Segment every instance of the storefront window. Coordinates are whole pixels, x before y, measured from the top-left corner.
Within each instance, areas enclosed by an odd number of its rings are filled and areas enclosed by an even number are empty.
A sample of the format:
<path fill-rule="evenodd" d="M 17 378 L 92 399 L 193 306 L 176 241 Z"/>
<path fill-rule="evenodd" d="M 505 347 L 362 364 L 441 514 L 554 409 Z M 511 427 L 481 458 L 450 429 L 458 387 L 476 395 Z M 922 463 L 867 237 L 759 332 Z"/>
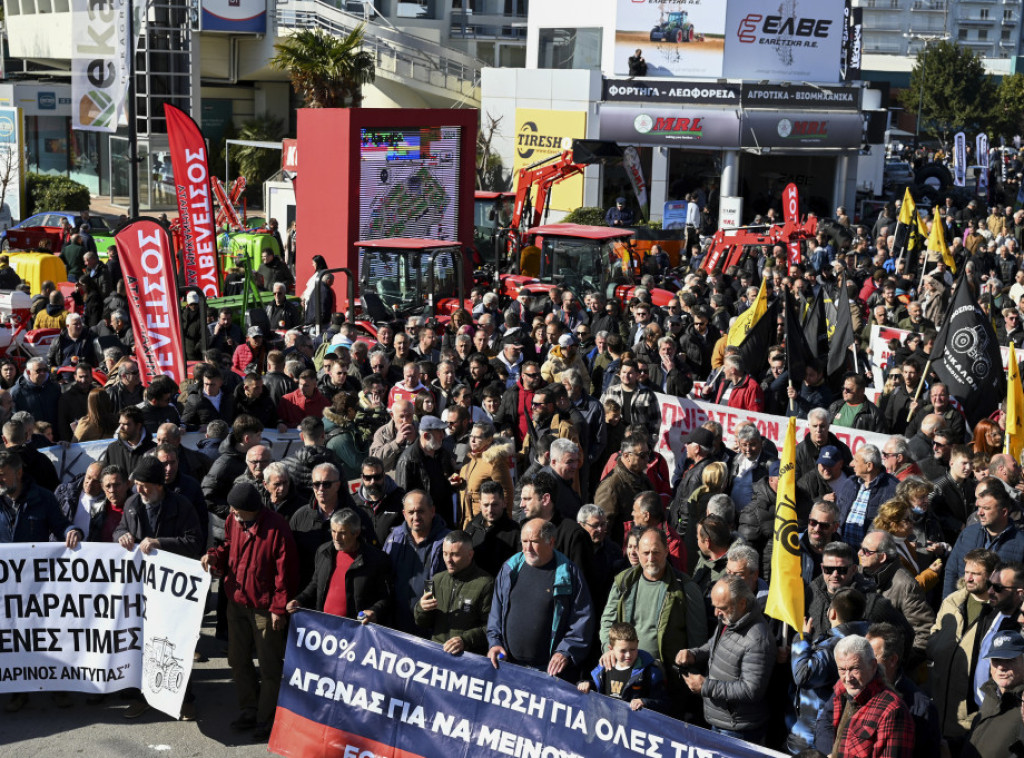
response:
<path fill-rule="evenodd" d="M 553 28 L 539 30 L 539 54 L 538 67 L 545 69 L 582 69 L 601 70 L 601 51 L 603 30 L 599 28 Z"/>
<path fill-rule="evenodd" d="M 29 116 L 25 118 L 26 128 L 26 145 L 28 156 L 29 171 L 39 173 L 53 175 L 67 175 L 69 168 L 68 121 L 67 117 L 49 116 Z"/>

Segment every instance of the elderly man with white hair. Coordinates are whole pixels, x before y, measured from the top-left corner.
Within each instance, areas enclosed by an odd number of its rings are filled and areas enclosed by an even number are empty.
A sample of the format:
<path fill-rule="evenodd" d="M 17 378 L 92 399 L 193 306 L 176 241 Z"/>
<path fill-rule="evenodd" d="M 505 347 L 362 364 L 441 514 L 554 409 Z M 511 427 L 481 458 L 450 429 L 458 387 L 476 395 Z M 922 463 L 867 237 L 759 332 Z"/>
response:
<path fill-rule="evenodd" d="M 843 541 L 857 549 L 861 546 L 862 541 L 877 513 L 880 505 L 894 497 L 898 481 L 883 468 L 881 452 L 876 446 L 868 444 L 860 447 L 854 457 L 853 463 L 854 475 L 838 484 L 835 491 L 836 498 L 835 502 L 840 511 L 841 530 Z"/>
<path fill-rule="evenodd" d="M 844 464 L 849 464 L 853 457 L 849 447 L 838 439 L 835 434 L 830 431 L 831 418 L 825 408 L 814 408 L 807 414 L 808 426 L 808 432 L 802 441 L 798 443 L 796 453 L 796 466 L 798 479 L 810 471 L 816 470 L 817 462 L 823 448 L 831 446 L 837 449 Z"/>

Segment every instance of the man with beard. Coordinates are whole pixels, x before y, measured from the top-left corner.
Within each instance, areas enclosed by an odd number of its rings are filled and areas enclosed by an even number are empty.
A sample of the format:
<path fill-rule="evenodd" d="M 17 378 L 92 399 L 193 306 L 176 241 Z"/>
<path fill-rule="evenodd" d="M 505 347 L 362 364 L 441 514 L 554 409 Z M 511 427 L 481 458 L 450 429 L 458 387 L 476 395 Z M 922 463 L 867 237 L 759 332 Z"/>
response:
<path fill-rule="evenodd" d="M 155 447 L 154 442 L 145 428 L 142 411 L 136 407 L 126 407 L 120 413 L 117 434 L 117 438 L 109 444 L 101 457 L 101 461 L 109 465 L 118 465 L 127 471 L 134 471 L 134 468 L 146 453 Z"/>
<path fill-rule="evenodd" d="M 837 508 L 832 502 L 825 500 L 815 502 L 810 513 L 806 530 L 800 534 L 799 539 L 801 567 L 801 575 L 807 586 L 822 573 L 821 564 L 826 546 L 837 539 L 839 525 Z"/>
<path fill-rule="evenodd" d="M 352 496 L 356 505 L 367 514 L 373 525 L 373 530 L 363 533 L 363 540 L 376 546 L 383 545 L 391 531 L 402 519 L 402 500 L 405 494 L 405 490 L 397 486 L 393 479 L 385 473 L 384 464 L 379 458 L 369 456 L 361 463 L 361 484 Z"/>
<path fill-rule="evenodd" d="M 534 361 L 522 362 L 520 373 L 513 385 L 503 393 L 499 408 L 494 417 L 494 422 L 497 427 L 511 429 L 515 438 L 517 447 L 521 448 L 526 437 L 528 436 L 532 411 L 531 405 L 536 391 L 540 389 L 543 385 L 539 364 Z"/>
<path fill-rule="evenodd" d="M 121 363 L 118 373 L 118 378 L 116 382 L 107 386 L 106 391 L 111 400 L 115 412 L 119 412 L 126 407 L 139 405 L 144 399 L 144 392 L 141 384 L 139 368 L 137 363 L 130 359 Z"/>
<path fill-rule="evenodd" d="M 568 439 L 576 442 L 576 432 L 571 423 L 566 419 L 562 419 L 556 411 L 555 395 L 553 391 L 547 388 L 541 388 L 534 393 L 531 403 L 531 422 L 528 434 L 524 441 L 522 452 L 531 465 L 536 462 L 537 443 L 540 438 L 548 436 L 558 439 Z"/>
<path fill-rule="evenodd" d="M 917 462 L 923 477 L 935 483 L 943 478 L 949 470 L 949 463 L 952 447 L 955 442 L 953 434 L 948 428 L 944 427 L 935 430 L 932 441 L 932 455 Z"/>
<path fill-rule="evenodd" d="M 483 483 L 480 490 L 479 511 L 467 525 L 466 530 L 471 539 L 477 562 L 483 570 L 492 576 L 496 576 L 502 565 L 518 551 L 519 541 L 519 525 L 509 517 L 507 512 L 504 487 L 500 482 L 490 480 Z"/>
<path fill-rule="evenodd" d="M 241 385 L 236 388 L 233 394 L 235 414 L 246 414 L 256 417 L 266 428 L 274 428 L 277 424 L 278 417 L 275 404 L 264 386 L 264 379 L 259 373 L 251 372 L 245 375 Z"/>
<path fill-rule="evenodd" d="M 144 391 L 144 401 L 140 408 L 142 410 L 145 428 L 151 435 L 156 436 L 161 425 L 170 424 L 177 428 L 181 425 L 180 414 L 175 406 L 170 403 L 177 389 L 173 380 L 169 376 L 161 375 L 154 378 Z"/>
<path fill-rule="evenodd" d="M 417 427 L 414 421 L 414 404 L 408 400 L 398 400 L 390 407 L 391 419 L 374 433 L 369 452 L 371 456 L 382 459 L 386 471 L 394 471 L 399 458 L 406 449 L 417 440 Z"/>
<path fill-rule="evenodd" d="M 153 457 L 142 457 L 131 475 L 138 492 L 127 499 L 121 522 L 113 534 L 113 539 L 130 552 L 137 546 L 146 556 L 155 548 L 198 560 L 203 551 L 201 532 L 195 508 L 179 496 L 167 490 L 165 486 L 166 475 L 163 466 Z M 149 710 L 149 704 L 142 700 L 136 700 L 123 715 L 130 719 L 137 718 Z M 194 696 L 188 691 L 181 712 L 181 720 L 195 720 Z"/>
<path fill-rule="evenodd" d="M 594 580 L 594 558 L 589 535 L 574 519 L 565 517 L 557 506 L 559 486 L 554 475 L 548 472 L 541 471 L 531 478 L 523 480 L 521 496 L 524 523 L 531 519 L 542 519 L 555 527 L 555 549 L 569 559 L 581 572 L 589 587 L 596 584 Z"/>
<path fill-rule="evenodd" d="M 1001 481 L 992 477 L 986 477 L 976 484 L 975 493 L 977 522 L 969 524 L 960 532 L 946 565 L 943 588 L 943 597 L 947 596 L 953 592 L 964 569 L 963 563 L 964 557 L 971 550 L 982 548 L 993 551 L 1006 563 L 1024 561 L 1024 535 L 1010 519 L 1011 504 Z"/>
<path fill-rule="evenodd" d="M 650 456 L 650 449 L 646 437 L 629 436 L 622 442 L 619 458 L 612 473 L 600 483 L 595 494 L 595 504 L 603 510 L 609 522 L 610 538 L 620 545 L 624 540 L 624 524 L 628 517 L 625 509 L 631 506 L 635 498 L 641 493 L 651 489 L 651 484 L 646 474 L 646 466 Z"/>
<path fill-rule="evenodd" d="M 94 385 L 92 374 L 92 366 L 84 361 L 76 365 L 74 376 L 74 382 L 65 387 L 59 398 L 57 410 L 57 423 L 54 429 L 57 439 L 61 441 L 73 441 L 73 432 L 71 424 L 78 421 L 87 414 L 87 399 Z"/>
<path fill-rule="evenodd" d="M 932 499 L 932 509 L 942 525 L 946 542 L 954 543 L 975 509 L 975 480 L 973 476 L 973 461 L 970 449 L 964 445 L 954 445 L 950 454 L 950 467 L 948 472 L 936 482 L 936 490 Z"/>
<path fill-rule="evenodd" d="M 453 525 L 457 523 L 452 500 L 454 492 L 450 479 L 455 473 L 451 458 L 443 448 L 444 423 L 435 416 L 424 416 L 420 421 L 418 440 L 404 451 L 399 459 L 395 469 L 395 483 L 407 492 L 415 490 L 424 490 L 429 494 L 432 501 L 440 506 L 440 516 L 446 524 Z"/>
<path fill-rule="evenodd" d="M 913 434 L 906 434 L 908 422 L 909 408 L 918 389 L 920 382 L 921 368 L 916 359 L 911 357 L 904 360 L 900 368 L 902 381 L 888 396 L 884 396 L 883 414 L 891 432 L 909 437 Z"/>

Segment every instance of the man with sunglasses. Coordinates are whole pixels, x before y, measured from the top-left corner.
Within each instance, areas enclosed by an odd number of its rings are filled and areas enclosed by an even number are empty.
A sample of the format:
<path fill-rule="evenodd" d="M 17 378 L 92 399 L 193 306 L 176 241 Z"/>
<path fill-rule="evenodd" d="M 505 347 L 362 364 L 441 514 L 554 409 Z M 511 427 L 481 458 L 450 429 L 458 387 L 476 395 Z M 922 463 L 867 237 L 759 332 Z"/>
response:
<path fill-rule="evenodd" d="M 330 518 L 335 511 L 346 508 L 355 508 L 348 490 L 341 480 L 340 469 L 331 463 L 321 463 L 312 469 L 311 482 L 313 496 L 308 505 L 301 508 L 290 518 L 289 523 L 298 548 L 299 562 L 299 587 L 305 587 L 313 577 L 316 552 L 321 545 L 331 539 Z"/>
<path fill-rule="evenodd" d="M 372 522 L 374 529 L 370 532 L 364 532 L 363 539 L 370 544 L 378 546 L 383 545 L 391 531 L 402 519 L 402 500 L 406 491 L 397 485 L 385 472 L 383 460 L 369 455 L 361 463 L 361 483 L 352 496 L 357 509 L 364 511 Z"/>
<path fill-rule="evenodd" d="M 934 432 L 932 440 L 932 455 L 918 462 L 922 475 L 932 482 L 938 482 L 949 472 L 951 451 L 953 446 L 957 441 L 955 436 L 946 426 Z"/>
<path fill-rule="evenodd" d="M 893 606 L 891 602 L 879 593 L 874 582 L 861 574 L 858 569 L 856 551 L 844 542 L 834 541 L 824 547 L 821 562 L 821 574 L 810 583 L 811 590 L 808 605 L 807 617 L 811 619 L 816 634 L 829 629 L 828 612 L 835 594 L 844 587 L 852 587 L 863 593 L 866 599 L 864 619 L 870 622 L 890 622 L 904 630 L 906 640 L 911 641 L 914 633 L 912 627 Z"/>
<path fill-rule="evenodd" d="M 978 659 L 972 677 L 972 691 L 974 704 L 980 707 L 985 697 L 984 690 L 985 683 L 990 679 L 990 672 L 986 660 L 992 656 L 996 639 L 1006 632 L 1021 632 L 1017 619 L 1024 596 L 1024 564 L 1017 562 L 1010 562 L 993 572 L 988 587 L 988 593 L 992 614 L 986 630 L 982 633 L 978 651 Z"/>
<path fill-rule="evenodd" d="M 807 585 L 822 574 L 822 562 L 825 548 L 838 539 L 838 510 L 834 504 L 827 500 L 817 500 L 811 509 L 805 531 L 800 534 L 799 539 L 802 578 Z M 771 549 L 765 551 L 764 561 L 765 567 L 770 567 Z M 762 571 L 767 576 L 771 575 L 766 571 Z"/>

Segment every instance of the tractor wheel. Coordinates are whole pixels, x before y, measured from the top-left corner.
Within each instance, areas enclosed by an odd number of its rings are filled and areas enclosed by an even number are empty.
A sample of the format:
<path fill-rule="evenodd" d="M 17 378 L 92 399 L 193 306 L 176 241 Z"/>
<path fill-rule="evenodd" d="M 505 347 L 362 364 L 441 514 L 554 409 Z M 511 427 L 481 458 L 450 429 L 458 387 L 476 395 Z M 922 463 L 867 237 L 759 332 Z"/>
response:
<path fill-rule="evenodd" d="M 169 680 L 169 687 L 173 693 L 179 691 L 183 683 L 183 679 L 184 677 L 182 669 L 176 667 L 171 674 Z"/>
<path fill-rule="evenodd" d="M 675 32 L 675 42 L 678 44 L 684 42 L 684 32 L 680 29 Z"/>
<path fill-rule="evenodd" d="M 658 30 L 657 28 L 651 30 L 650 35 L 650 41 L 655 42 L 660 41 L 660 35 L 657 34 Z"/>
<path fill-rule="evenodd" d="M 694 40 L 694 33 L 692 25 L 688 31 L 688 33 L 687 42 L 692 43 Z"/>
<path fill-rule="evenodd" d="M 915 178 L 918 184 L 928 185 L 930 189 L 936 192 L 944 190 L 953 185 L 953 179 L 948 169 L 941 164 L 933 163 L 921 167 L 915 173 Z"/>
<path fill-rule="evenodd" d="M 150 673 L 149 684 L 151 691 L 158 692 L 163 687 L 164 681 L 164 673 L 162 669 L 158 669 Z"/>

